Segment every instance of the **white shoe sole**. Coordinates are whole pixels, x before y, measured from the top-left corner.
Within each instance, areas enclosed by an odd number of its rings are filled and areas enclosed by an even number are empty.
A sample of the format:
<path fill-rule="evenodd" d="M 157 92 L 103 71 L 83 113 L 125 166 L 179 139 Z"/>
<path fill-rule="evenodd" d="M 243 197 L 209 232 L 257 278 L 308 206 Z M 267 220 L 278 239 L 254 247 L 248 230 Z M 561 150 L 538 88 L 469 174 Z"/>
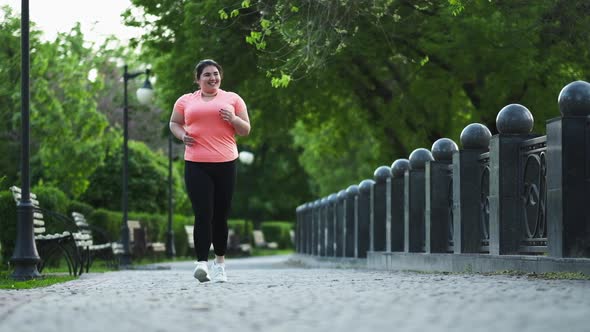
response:
<path fill-rule="evenodd" d="M 194 273 L 194 276 L 198 281 L 203 282 L 207 282 L 212 280 L 206 270 L 197 268 Z"/>

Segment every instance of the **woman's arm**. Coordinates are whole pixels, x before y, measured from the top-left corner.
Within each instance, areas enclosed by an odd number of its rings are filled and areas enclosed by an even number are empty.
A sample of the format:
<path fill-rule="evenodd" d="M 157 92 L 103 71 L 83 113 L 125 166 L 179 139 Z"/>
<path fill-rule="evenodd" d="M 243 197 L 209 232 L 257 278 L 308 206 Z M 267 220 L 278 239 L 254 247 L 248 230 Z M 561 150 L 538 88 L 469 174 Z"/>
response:
<path fill-rule="evenodd" d="M 190 146 L 194 143 L 194 139 L 190 136 L 186 132 L 184 128 L 184 116 L 177 112 L 173 111 L 169 123 L 169 127 L 173 135 L 178 139 L 183 141 L 185 145 Z"/>
<path fill-rule="evenodd" d="M 251 128 L 248 113 L 245 109 L 237 115 L 232 111 L 224 109 L 220 109 L 220 114 L 223 119 L 228 122 L 233 126 L 235 130 L 237 135 L 241 136 L 245 136 L 249 135 Z"/>

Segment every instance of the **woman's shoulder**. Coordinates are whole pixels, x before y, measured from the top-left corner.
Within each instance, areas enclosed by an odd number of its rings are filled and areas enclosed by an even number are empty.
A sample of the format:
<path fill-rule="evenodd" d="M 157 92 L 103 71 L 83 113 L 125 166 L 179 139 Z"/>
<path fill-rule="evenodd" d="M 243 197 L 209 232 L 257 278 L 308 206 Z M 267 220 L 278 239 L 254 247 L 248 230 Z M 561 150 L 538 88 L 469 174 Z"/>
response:
<path fill-rule="evenodd" d="M 185 101 L 189 100 L 193 98 L 197 95 L 197 93 L 196 91 L 191 93 L 186 93 L 180 96 L 177 100 L 178 101 Z"/>
<path fill-rule="evenodd" d="M 192 98 L 198 96 L 200 90 L 196 90 L 196 91 L 188 93 L 186 93 L 180 96 L 180 98 Z"/>
<path fill-rule="evenodd" d="M 224 95 L 224 97 L 233 101 L 243 101 L 242 97 L 240 95 L 236 93 L 231 91 L 227 91 L 221 90 Z"/>
<path fill-rule="evenodd" d="M 225 96 L 233 98 L 237 97 L 241 97 L 238 94 L 232 91 L 227 91 L 220 89 L 219 89 Z"/>

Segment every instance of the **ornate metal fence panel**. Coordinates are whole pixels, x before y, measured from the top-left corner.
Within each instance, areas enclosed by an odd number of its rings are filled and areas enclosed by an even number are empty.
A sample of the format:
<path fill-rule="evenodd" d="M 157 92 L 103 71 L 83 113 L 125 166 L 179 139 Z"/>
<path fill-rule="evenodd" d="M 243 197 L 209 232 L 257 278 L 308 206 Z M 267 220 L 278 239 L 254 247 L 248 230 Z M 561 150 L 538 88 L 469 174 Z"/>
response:
<path fill-rule="evenodd" d="M 546 211 L 547 183 L 546 179 L 547 175 L 547 165 L 546 161 L 547 141 L 546 135 L 524 141 L 520 148 L 521 190 L 520 195 L 523 206 L 522 210 L 523 212 L 522 219 L 524 233 L 520 248 L 521 253 L 534 253 L 538 254 L 547 252 L 547 215 Z"/>
<path fill-rule="evenodd" d="M 490 240 L 489 223 L 490 208 L 489 199 L 489 180 L 490 176 L 489 151 L 480 155 L 479 161 L 480 171 L 480 208 L 481 246 L 480 251 L 483 253 L 489 253 L 489 238 Z"/>

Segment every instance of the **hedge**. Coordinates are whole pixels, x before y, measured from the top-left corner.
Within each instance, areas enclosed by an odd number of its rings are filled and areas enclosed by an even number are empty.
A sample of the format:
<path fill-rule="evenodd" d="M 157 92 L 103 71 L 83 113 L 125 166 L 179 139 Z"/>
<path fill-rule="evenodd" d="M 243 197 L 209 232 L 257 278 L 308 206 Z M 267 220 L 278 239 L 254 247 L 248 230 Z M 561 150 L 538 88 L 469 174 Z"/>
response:
<path fill-rule="evenodd" d="M 264 235 L 266 242 L 276 242 L 281 250 L 294 247 L 291 239 L 290 231 L 294 229 L 293 223 L 286 221 L 266 221 L 261 223 L 261 229 Z"/>

